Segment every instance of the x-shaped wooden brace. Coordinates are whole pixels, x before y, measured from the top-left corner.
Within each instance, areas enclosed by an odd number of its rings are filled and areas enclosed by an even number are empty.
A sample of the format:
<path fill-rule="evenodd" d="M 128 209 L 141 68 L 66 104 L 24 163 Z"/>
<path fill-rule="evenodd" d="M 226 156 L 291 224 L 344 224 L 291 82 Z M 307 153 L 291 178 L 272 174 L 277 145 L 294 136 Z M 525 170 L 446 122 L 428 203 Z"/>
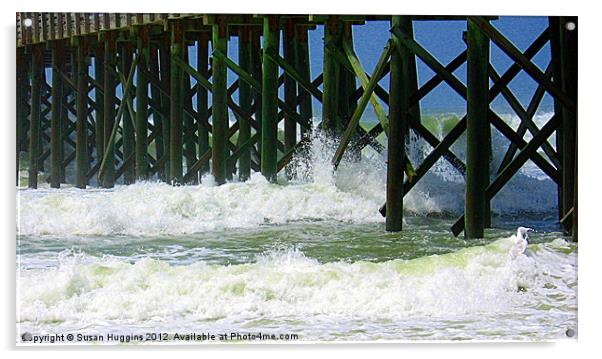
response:
<path fill-rule="evenodd" d="M 392 31 L 401 41 L 407 47 L 415 54 L 461 96 L 466 100 L 466 87 L 458 79 L 419 44 L 398 28 L 393 28 Z M 466 129 L 466 116 L 464 116 L 426 158 L 416 172 L 416 176 L 409 182 L 404 183 L 404 193 L 407 193 L 441 156 L 442 152 L 449 148 Z M 496 128 L 513 143 L 521 149 L 528 144 L 518 135 L 496 114 L 490 110 L 489 119 Z M 507 84 L 520 72 L 521 66 L 515 62 L 506 72 L 491 88 L 489 98 L 490 102 L 506 88 Z M 558 170 L 536 152 L 530 154 L 534 162 L 549 176 L 555 181 L 559 180 Z M 545 30 L 522 55 L 528 59 L 534 56 L 545 44 L 549 38 L 548 30 Z M 381 214 L 386 215 L 384 204 L 380 209 Z"/>

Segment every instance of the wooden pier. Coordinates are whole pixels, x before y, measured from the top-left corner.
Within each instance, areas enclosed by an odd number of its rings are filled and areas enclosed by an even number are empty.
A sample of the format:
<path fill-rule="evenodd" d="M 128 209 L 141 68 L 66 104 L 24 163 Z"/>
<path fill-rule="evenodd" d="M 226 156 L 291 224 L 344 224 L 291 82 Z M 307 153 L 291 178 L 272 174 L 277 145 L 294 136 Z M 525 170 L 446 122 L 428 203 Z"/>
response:
<path fill-rule="evenodd" d="M 402 230 L 403 198 L 441 157 L 450 163 L 466 180 L 466 213 L 451 227 L 455 236 L 464 231 L 466 238 L 481 238 L 490 223 L 490 201 L 529 159 L 558 185 L 559 221 L 577 241 L 577 17 L 549 17 L 549 26 L 522 52 L 490 23 L 493 17 L 473 16 L 246 15 L 192 14 L 38 13 L 17 13 L 17 101 L 17 182 L 19 178 L 20 153 L 27 152 L 28 187 L 38 188 L 38 177 L 57 189 L 68 180 L 67 169 L 75 164 L 74 186 L 85 188 L 92 183 L 104 188 L 156 178 L 175 185 L 200 183 L 204 174 L 211 173 L 219 185 L 235 177 L 245 182 L 252 171 L 259 171 L 272 182 L 309 139 L 314 99 L 321 103 L 321 128 L 337 138 L 338 148 L 332 162 L 336 169 L 346 152 L 356 156 L 368 145 L 381 152 L 385 149 L 375 138 L 384 132 L 387 137 L 387 202 L 381 209 L 389 232 Z M 443 139 L 439 139 L 421 123 L 420 100 L 441 84 L 449 86 L 466 100 L 467 113 Z M 433 20 L 466 22 L 465 50 L 445 65 L 413 38 L 413 23 Z M 389 39 L 374 70 L 367 72 L 353 49 L 353 28 L 371 21 L 390 22 Z M 324 26 L 323 74 L 311 74 L 308 33 L 318 26 Z M 507 85 L 523 70 L 539 84 L 530 102 L 525 107 Z M 432 152 L 420 163 L 411 163 L 404 152 L 410 130 L 432 146 Z M 522 121 L 516 132 L 491 109 L 490 103 L 501 94 Z M 491 166 L 491 130 L 496 129 L 511 142 L 498 169 Z M 543 127 L 538 128 L 532 120 L 545 93 L 554 97 L 554 115 Z M 499 47 L 515 64 L 499 74 L 488 59 L 491 46 Z M 368 131 L 358 125 L 361 116 L 370 103 L 380 122 Z M 549 43 L 551 62 L 543 71 L 530 60 Z M 465 164 L 449 148 L 466 132 L 467 156 Z M 416 65 L 418 58 L 436 74 L 419 87 Z M 231 37 L 238 37 L 238 63 L 230 59 L 228 43 Z M 467 84 L 462 83 L 453 72 L 467 63 Z M 390 82 L 389 92 L 378 84 L 388 74 Z M 278 125 L 284 120 L 284 140 L 278 139 Z M 555 149 L 547 140 L 556 136 Z M 532 137 L 528 142 L 523 138 L 528 131 Z M 197 62 L 190 62 L 192 48 Z M 230 112 L 236 119 L 231 125 Z"/>

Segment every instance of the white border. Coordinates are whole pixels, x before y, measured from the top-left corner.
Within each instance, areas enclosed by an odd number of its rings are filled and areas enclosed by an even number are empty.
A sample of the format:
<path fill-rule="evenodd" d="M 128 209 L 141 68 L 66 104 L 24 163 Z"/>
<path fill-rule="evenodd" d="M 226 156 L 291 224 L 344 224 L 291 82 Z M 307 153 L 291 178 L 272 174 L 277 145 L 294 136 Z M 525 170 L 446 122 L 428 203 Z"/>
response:
<path fill-rule="evenodd" d="M 238 357 L 271 357 L 316 355 L 315 350 L 330 356 L 366 356 L 368 351 L 377 350 L 379 355 L 401 357 L 424 356 L 474 358 L 498 358 L 519 355 L 580 358 L 594 352 L 598 331 L 597 320 L 600 316 L 599 262 L 601 237 L 598 203 L 601 203 L 597 167 L 600 162 L 595 144 L 600 143 L 601 123 L 599 63 L 600 59 L 599 33 L 600 13 L 594 6 L 575 1 L 535 0 L 526 1 L 440 0 L 434 1 L 372 0 L 368 1 L 346 0 L 305 0 L 301 1 L 233 0 L 211 2 L 200 0 L 139 1 L 131 0 L 80 1 L 38 0 L 16 1 L 2 1 L 2 43 L 4 48 L 0 57 L 1 64 L 0 107 L 3 138 L 0 142 L 2 173 L 0 177 L 3 203 L 2 209 L 3 247 L 2 276 L 5 287 L 1 295 L 4 312 L 0 335 L 3 349 L 11 351 L 8 355 L 23 357 L 53 354 L 64 358 L 81 357 L 80 348 L 69 348 L 65 351 L 54 350 L 50 353 L 40 353 L 41 347 L 26 352 L 21 348 L 14 351 L 15 283 L 15 218 L 16 210 L 14 178 L 15 87 L 14 12 L 19 11 L 195 12 L 280 13 L 435 14 L 548 15 L 579 15 L 579 105 L 580 220 L 579 231 L 581 240 L 579 251 L 579 342 L 564 341 L 553 344 L 504 343 L 432 344 L 378 344 L 278 345 L 274 346 L 254 345 L 200 347 L 204 353 L 193 353 L 194 356 L 220 356 L 227 354 Z M 153 347 L 154 355 L 163 357 L 166 350 L 178 350 L 178 357 L 191 347 Z M 113 355 L 139 355 L 129 352 L 132 348 L 102 347 Z M 105 358 L 107 353 L 95 350 L 85 354 Z"/>

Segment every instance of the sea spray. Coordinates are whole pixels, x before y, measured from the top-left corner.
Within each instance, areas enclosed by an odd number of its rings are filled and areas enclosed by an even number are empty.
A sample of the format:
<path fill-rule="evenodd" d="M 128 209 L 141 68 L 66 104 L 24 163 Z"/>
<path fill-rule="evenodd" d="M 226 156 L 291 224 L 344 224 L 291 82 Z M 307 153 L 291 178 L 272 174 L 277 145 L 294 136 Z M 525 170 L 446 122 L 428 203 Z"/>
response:
<path fill-rule="evenodd" d="M 23 271 L 20 275 L 18 320 L 23 323 L 85 322 L 94 321 L 129 321 L 142 322 L 156 320 L 209 320 L 213 318 L 229 318 L 242 323 L 261 318 L 287 318 L 310 323 L 326 315 L 332 320 L 350 320 L 384 321 L 420 317 L 444 317 L 450 320 L 470 315 L 504 313 L 515 310 L 532 310 L 544 303 L 552 308 L 565 311 L 576 310 L 576 263 L 574 250 L 564 240 L 548 244 L 530 245 L 528 253 L 515 257 L 511 255 L 514 242 L 510 237 L 483 246 L 471 247 L 447 254 L 422 257 L 410 260 L 392 260 L 378 263 L 361 261 L 351 263 L 340 261 L 323 263 L 308 257 L 299 249 L 279 249 L 258 255 L 254 262 L 232 266 L 212 265 L 202 262 L 176 267 L 159 260 L 143 259 L 130 263 L 112 258 L 91 258 L 80 254 L 66 253 L 56 268 Z"/>
<path fill-rule="evenodd" d="M 31 191 L 21 193 L 21 214 L 18 231 L 23 235 L 110 235 L 119 234 L 138 235 L 181 234 L 194 233 L 225 228 L 240 228 L 271 224 L 286 223 L 290 221 L 329 219 L 340 221 L 380 221 L 379 215 L 375 209 L 375 203 L 354 194 L 341 191 L 334 186 L 315 184 L 281 186 L 268 183 L 260 174 L 253 174 L 250 181 L 243 183 L 230 183 L 220 186 L 205 185 L 174 187 L 159 183 L 139 183 L 128 186 L 118 186 L 112 190 L 83 191 L 75 189 L 65 190 Z"/>
<path fill-rule="evenodd" d="M 94 189 L 82 190 L 74 188 L 26 190 L 18 190 L 19 215 L 16 229 L 20 235 L 135 235 L 188 234 L 227 228 L 243 228 L 300 221 L 330 220 L 356 223 L 383 222 L 377 209 L 384 203 L 386 170 L 384 156 L 370 149 L 365 150 L 361 162 L 345 158 L 335 172 L 331 162 L 339 142 L 315 129 L 308 145 L 295 156 L 290 165 L 292 177 L 289 181 L 281 175 L 278 184 L 269 184 L 259 173 L 253 173 L 249 182 L 233 182 L 217 187 L 210 176 L 206 176 L 201 185 L 174 187 L 156 182 L 141 182 L 127 186 L 117 186 L 113 189 Z M 463 212 L 464 180 L 450 164 L 441 158 L 434 166 L 406 196 L 404 202 L 405 212 L 418 214 L 445 213 L 455 216 Z M 527 171 L 522 169 L 493 200 L 493 213 L 516 214 L 528 212 L 551 213 L 556 210 L 555 184 L 532 169 Z M 416 167 L 432 149 L 421 139 L 414 135 L 408 146 L 408 154 Z M 439 120 L 439 130 L 431 129 L 441 138 L 451 125 L 442 126 Z M 452 148 L 461 159 L 464 155 L 461 146 Z"/>

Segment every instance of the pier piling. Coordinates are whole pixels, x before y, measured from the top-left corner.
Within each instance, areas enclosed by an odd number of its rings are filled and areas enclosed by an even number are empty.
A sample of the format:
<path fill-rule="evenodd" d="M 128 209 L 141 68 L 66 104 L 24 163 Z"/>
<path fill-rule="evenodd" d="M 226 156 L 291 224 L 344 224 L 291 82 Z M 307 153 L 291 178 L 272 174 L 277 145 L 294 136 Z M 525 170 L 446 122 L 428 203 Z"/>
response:
<path fill-rule="evenodd" d="M 137 28 L 137 45 L 138 55 L 136 81 L 136 92 L 135 135 L 136 139 L 135 160 L 136 165 L 135 167 L 137 180 L 147 180 L 149 171 L 147 154 L 148 152 L 148 116 L 147 112 L 148 104 L 148 74 L 149 46 L 148 29 L 143 26 Z"/>
<path fill-rule="evenodd" d="M 278 80 L 278 66 L 269 55 L 271 52 L 278 53 L 279 49 L 279 20 L 277 16 L 264 16 L 263 33 L 263 60 L 262 83 L 262 113 L 261 136 L 262 141 L 261 150 L 261 172 L 270 182 L 276 182 L 277 166 L 277 153 L 278 111 L 278 89 L 279 85 Z"/>
<path fill-rule="evenodd" d="M 410 109 L 409 103 L 410 91 L 411 54 L 408 48 L 400 45 L 399 39 L 394 39 L 396 48 L 391 54 L 390 69 L 389 120 L 387 177 L 386 228 L 389 231 L 401 231 L 403 219 L 403 192 L 404 164 L 406 159 L 405 146 L 405 138 L 408 126 L 407 122 Z M 407 34 L 411 31 L 411 22 L 407 17 L 399 16 L 393 16 L 390 24 Z"/>
<path fill-rule="evenodd" d="M 212 65 L 212 81 L 213 81 L 212 94 L 212 173 L 217 184 L 221 184 L 225 183 L 227 174 L 226 155 L 228 138 L 227 134 L 229 125 L 228 117 L 227 94 L 227 67 L 223 57 L 214 55 Z M 216 21 L 213 25 L 212 36 L 212 44 L 213 52 L 219 52 L 225 56 L 228 54 L 228 27 L 225 16 L 217 16 Z"/>
<path fill-rule="evenodd" d="M 183 86 L 183 75 L 178 62 L 183 60 L 184 35 L 181 23 L 175 21 L 171 23 L 172 30 L 171 37 L 170 87 L 170 149 L 169 153 L 170 159 L 170 181 L 174 184 L 181 184 L 183 179 L 182 156 L 183 151 L 182 144 L 183 111 L 182 110 L 183 102 L 182 98 Z"/>
<path fill-rule="evenodd" d="M 488 135 L 489 128 L 488 111 L 489 107 L 488 102 L 489 79 L 487 69 L 489 61 L 489 41 L 472 21 L 468 19 L 467 36 L 468 51 L 467 56 L 467 71 L 468 75 L 467 94 L 467 149 L 465 223 L 465 238 L 483 238 L 486 225 L 486 209 L 487 201 L 485 193 L 489 180 L 489 168 Z"/>
<path fill-rule="evenodd" d="M 239 41 L 239 47 L 238 56 L 241 69 L 252 74 L 251 41 L 251 34 L 249 28 L 244 28 L 240 30 Z M 238 161 L 239 181 L 245 181 L 250 178 L 251 170 L 251 152 L 250 147 L 245 147 L 241 153 Z M 250 109 L 252 106 L 252 94 L 251 86 L 245 81 L 241 81 L 239 87 L 239 106 L 244 109 Z M 249 121 L 246 117 L 239 117 L 239 124 L 238 147 L 240 147 L 250 140 L 251 136 L 251 125 Z"/>
<path fill-rule="evenodd" d="M 202 86 L 197 86 L 197 109 L 200 119 L 198 122 L 198 149 L 199 157 L 211 150 L 209 140 L 209 132 L 208 123 L 210 115 L 208 97 L 208 92 L 206 88 Z M 197 56 L 197 71 L 206 78 L 209 78 L 208 48 L 210 35 L 205 31 L 200 33 L 198 41 Z M 199 171 L 199 181 L 202 176 L 210 171 L 209 163 L 208 161 L 202 165 Z"/>
<path fill-rule="evenodd" d="M 63 112 L 62 108 L 63 104 L 63 87 L 59 72 L 63 62 L 63 40 L 59 40 L 51 42 L 51 60 L 52 74 L 51 97 L 51 141 L 50 145 L 51 165 L 51 173 L 50 186 L 53 188 L 60 188 L 61 181 L 62 161 L 62 152 L 61 148 L 63 145 L 62 133 L 63 123 Z"/>
<path fill-rule="evenodd" d="M 116 70 L 116 41 L 114 32 L 104 32 L 104 57 L 103 66 L 104 64 L 103 87 L 104 92 L 103 101 L 103 142 L 105 146 L 100 160 L 105 159 L 104 173 L 99 173 L 102 188 L 113 188 L 115 181 L 115 148 L 114 139 L 111 141 L 114 143 L 108 144 L 111 139 L 111 133 L 115 124 L 116 90 L 116 78 L 115 74 Z"/>
<path fill-rule="evenodd" d="M 338 75 L 339 65 L 333 56 L 325 55 L 323 69 L 323 90 L 322 113 L 322 128 L 332 134 L 336 133 L 338 114 L 337 94 L 338 86 Z M 324 26 L 324 53 L 328 53 L 332 49 L 340 49 L 341 45 L 341 34 L 340 23 L 337 16 L 329 16 Z"/>
<path fill-rule="evenodd" d="M 124 179 L 124 184 L 130 184 L 135 183 L 135 167 L 133 164 L 135 157 L 135 133 L 134 126 L 133 99 L 132 95 L 125 96 L 126 92 L 132 93 L 130 90 L 124 88 L 125 86 L 123 78 L 133 67 L 133 49 L 129 38 L 126 38 L 122 43 L 120 55 L 121 59 L 120 79 L 122 84 L 121 92 L 122 96 L 121 100 L 124 104 L 122 127 L 122 158 L 123 162 L 122 167 Z M 133 88 L 132 84 L 129 85 Z"/>
<path fill-rule="evenodd" d="M 28 174 L 29 184 L 29 188 L 37 188 L 38 184 L 38 171 L 40 151 L 41 131 L 41 116 L 42 88 L 41 79 L 43 67 L 43 45 L 33 45 L 30 49 L 32 54 L 31 59 L 31 110 L 29 134 L 30 138 L 29 145 L 29 169 Z"/>

